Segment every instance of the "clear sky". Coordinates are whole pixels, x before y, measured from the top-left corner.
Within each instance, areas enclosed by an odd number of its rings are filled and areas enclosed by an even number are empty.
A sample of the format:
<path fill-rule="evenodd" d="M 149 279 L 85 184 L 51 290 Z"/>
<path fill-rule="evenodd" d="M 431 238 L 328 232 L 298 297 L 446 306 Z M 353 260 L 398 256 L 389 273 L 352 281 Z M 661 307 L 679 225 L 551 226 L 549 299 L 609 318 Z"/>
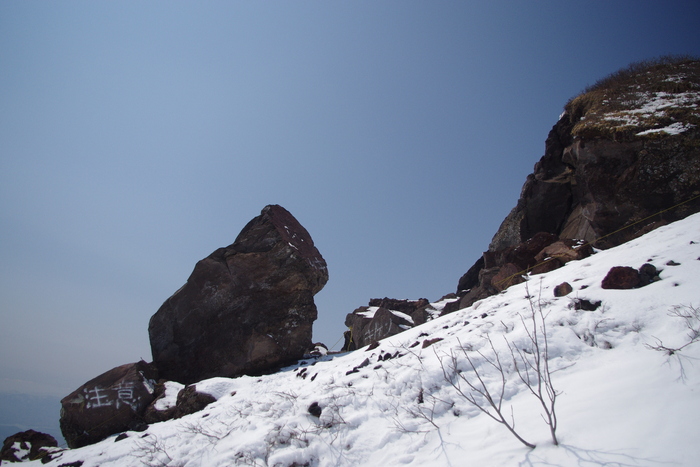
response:
<path fill-rule="evenodd" d="M 499 224 L 515 204 L 525 178 L 544 151 L 544 140 L 568 99 L 598 79 L 634 61 L 666 54 L 700 54 L 700 7 L 695 1 L 500 1 L 401 1 L 263 2 L 74 2 L 2 1 L 0 11 L 0 391 L 64 395 L 113 366 L 151 357 L 147 329 L 149 317 L 186 281 L 196 261 L 233 242 L 240 229 L 267 204 L 282 204 L 307 228 L 328 265 L 331 280 L 316 297 L 319 314 L 314 338 L 338 349 L 345 315 L 375 297 L 436 299 L 455 290 L 459 278 L 486 249 Z"/>

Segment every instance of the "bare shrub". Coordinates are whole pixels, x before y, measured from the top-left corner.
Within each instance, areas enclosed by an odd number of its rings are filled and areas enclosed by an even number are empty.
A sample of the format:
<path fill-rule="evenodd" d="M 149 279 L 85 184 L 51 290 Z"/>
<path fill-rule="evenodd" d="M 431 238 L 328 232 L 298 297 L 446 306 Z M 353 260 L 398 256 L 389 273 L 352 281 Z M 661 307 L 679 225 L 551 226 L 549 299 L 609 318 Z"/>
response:
<path fill-rule="evenodd" d="M 168 453 L 166 445 L 161 439 L 154 435 L 148 433 L 148 435 L 138 440 L 137 445 L 138 448 L 132 455 L 140 460 L 142 464 L 148 467 L 165 467 L 171 465 L 174 459 Z"/>
<path fill-rule="evenodd" d="M 546 324 L 540 301 L 536 307 L 531 296 L 529 300 L 531 314 L 529 318 L 530 322 L 529 326 L 521 314 L 521 320 L 528 336 L 530 348 L 526 350 L 518 348 L 506 340 L 513 360 L 516 372 L 529 391 L 539 402 L 544 412 L 543 419 L 549 427 L 554 446 L 559 444 L 556 436 L 557 420 L 555 409 L 555 402 L 558 394 L 553 385 L 551 378 L 551 371 L 548 360 L 549 354 L 548 341 L 546 331 Z"/>
<path fill-rule="evenodd" d="M 659 339 L 655 337 L 656 345 L 644 344 L 647 348 L 664 353 L 669 357 L 677 357 L 681 373 L 681 379 L 685 380 L 685 373 L 682 360 L 679 354 L 682 350 L 700 340 L 700 307 L 690 305 L 676 305 L 669 310 L 668 315 L 683 320 L 687 331 L 683 344 L 672 347 L 665 344 Z"/>
<path fill-rule="evenodd" d="M 493 368 L 497 374 L 498 381 L 495 388 L 490 388 L 484 380 L 482 371 L 478 370 L 474 360 L 469 354 L 470 348 L 464 346 L 460 343 L 458 352 L 451 350 L 446 363 L 441 358 L 441 363 L 444 379 L 454 388 L 458 395 L 485 414 L 508 429 L 522 444 L 533 449 L 535 445 L 525 440 L 515 429 L 515 422 L 511 407 L 510 418 L 505 415 L 503 408 L 503 403 L 507 378 L 503 365 L 489 335 L 486 336 L 491 350 L 492 358 L 479 351 L 475 351 L 481 358 L 485 364 Z M 465 372 L 460 369 L 460 356 L 468 363 L 470 371 Z"/>
<path fill-rule="evenodd" d="M 473 350 L 471 346 L 464 346 L 460 341 L 457 350 L 451 350 L 449 354 L 439 358 L 445 381 L 453 387 L 459 396 L 498 423 L 502 425 L 526 447 L 535 448 L 534 444 L 528 441 L 517 431 L 512 406 L 509 415 L 503 405 L 508 378 L 514 373 L 537 400 L 543 411 L 542 417 L 549 428 L 553 443 L 559 445 L 556 433 L 558 423 L 555 408 L 555 404 L 558 393 L 555 389 L 551 377 L 552 372 L 549 366 L 549 349 L 542 303 L 539 299 L 536 306 L 526 286 L 530 312 L 527 318 L 520 316 L 527 335 L 526 344 L 522 349 L 503 336 L 510 353 L 510 358 L 505 361 L 495 347 L 489 334 L 485 335 L 488 346 L 487 351 Z M 467 371 L 461 370 L 460 365 L 463 360 L 467 363 Z M 491 381 L 487 382 L 487 373 L 491 374 Z M 512 363 L 512 369 L 507 363 Z"/>

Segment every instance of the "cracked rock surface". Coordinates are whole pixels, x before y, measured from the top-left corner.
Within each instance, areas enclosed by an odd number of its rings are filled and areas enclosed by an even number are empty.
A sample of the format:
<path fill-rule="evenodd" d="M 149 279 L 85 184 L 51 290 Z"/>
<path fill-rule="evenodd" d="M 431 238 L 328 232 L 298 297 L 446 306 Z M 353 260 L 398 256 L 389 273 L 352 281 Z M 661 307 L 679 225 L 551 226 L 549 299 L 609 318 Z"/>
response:
<path fill-rule="evenodd" d="M 149 335 L 154 362 L 162 378 L 188 384 L 216 376 L 232 377 L 243 374 L 253 375 L 268 372 L 301 358 L 312 345 L 312 324 L 318 315 L 313 296 L 321 290 L 328 280 L 327 266 L 306 229 L 282 206 L 269 205 L 243 228 L 233 244 L 217 250 L 198 262 L 184 286 L 172 295 L 150 319 Z"/>

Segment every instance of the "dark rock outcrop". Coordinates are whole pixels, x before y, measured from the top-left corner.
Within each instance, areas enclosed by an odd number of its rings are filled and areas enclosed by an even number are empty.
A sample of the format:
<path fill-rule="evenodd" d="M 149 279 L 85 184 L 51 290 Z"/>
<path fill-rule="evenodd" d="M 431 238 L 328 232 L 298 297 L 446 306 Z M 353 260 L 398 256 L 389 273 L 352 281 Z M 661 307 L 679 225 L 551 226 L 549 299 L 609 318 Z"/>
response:
<path fill-rule="evenodd" d="M 113 434 L 129 430 L 138 430 L 144 426 L 142 416 L 147 406 L 154 400 L 154 388 L 157 375 L 152 365 L 140 362 L 119 366 L 89 381 L 60 401 L 62 405 L 60 423 L 62 433 L 69 447 L 74 448 L 80 447 L 100 441 Z"/>
<path fill-rule="evenodd" d="M 368 307 L 361 307 L 346 316 L 345 324 L 350 330 L 345 333 L 346 340 L 342 350 L 354 350 L 374 343 L 382 339 L 396 334 L 426 321 L 427 317 L 426 309 L 429 305 L 428 299 L 422 299 L 415 301 L 384 298 L 385 299 L 371 299 Z"/>
<path fill-rule="evenodd" d="M 681 57 L 664 57 L 660 59 L 632 65 L 602 80 L 566 104 L 564 112 L 547 137 L 544 154 L 527 177 L 516 205 L 502 223 L 486 251 L 459 280 L 456 293 L 460 299 L 444 306 L 442 314 L 457 311 L 525 280 L 524 276 L 547 273 L 575 260 L 580 260 L 592 254 L 595 248 L 604 249 L 619 245 L 661 226 L 700 211 L 700 115 L 696 112 L 700 101 L 700 60 Z M 369 320 L 366 306 L 346 317 L 345 350 L 353 350 L 374 340 L 396 332 L 408 325 L 378 311 L 374 320 Z M 659 279 L 651 269 L 639 273 L 642 285 Z"/>
<path fill-rule="evenodd" d="M 275 204 L 263 208 L 261 215 L 249 222 L 230 246 L 218 249 L 197 264 L 185 285 L 166 301 L 150 320 L 149 333 L 154 362 L 163 378 L 186 384 L 217 376 L 231 377 L 243 374 L 258 374 L 271 371 L 302 357 L 312 345 L 312 324 L 318 314 L 312 297 L 322 289 L 328 279 L 326 264 L 305 228 L 285 209 Z"/>
<path fill-rule="evenodd" d="M 604 80 L 567 104 L 565 111 L 547 138 L 544 155 L 527 178 L 517 205 L 504 221 L 489 247 L 489 251 L 495 251 L 521 243 L 541 231 L 553 233 L 563 238 L 583 239 L 599 248 L 607 248 L 621 244 L 646 232 L 656 224 L 674 221 L 700 210 L 700 199 L 689 200 L 700 193 L 700 149 L 695 108 L 700 98 L 700 61 L 682 60 L 676 63 L 661 63 L 636 72 L 620 73 L 616 79 Z M 637 109 L 656 95 L 669 103 L 663 110 L 657 110 L 650 119 Z M 672 123 L 682 131 L 656 128 L 661 122 Z M 637 119 L 628 119 L 625 115 L 640 115 Z"/>
<path fill-rule="evenodd" d="M 518 204 L 504 221 L 491 243 L 489 251 L 493 252 L 519 244 L 539 232 L 548 232 L 567 239 L 581 239 L 603 249 L 616 246 L 647 232 L 656 225 L 662 225 L 686 216 L 700 209 L 700 203 L 692 202 L 653 218 L 655 214 L 687 200 L 694 194 L 700 193 L 700 149 L 682 143 L 688 138 L 697 138 L 697 131 L 692 135 L 676 135 L 650 140 L 644 139 L 620 142 L 601 139 L 589 141 L 580 138 L 574 139 L 570 132 L 573 125 L 566 113 L 556 125 L 547 141 L 545 154 L 526 181 Z M 619 229 L 643 219 L 647 220 L 624 230 Z"/>
<path fill-rule="evenodd" d="M 683 59 L 663 59 L 641 66 L 632 66 L 605 79 L 568 103 L 564 112 L 547 137 L 544 155 L 527 177 L 517 204 L 502 223 L 484 256 L 460 279 L 457 292 L 463 296 L 459 307 L 465 307 L 519 280 L 512 270 L 542 273 L 589 254 L 593 246 L 604 249 L 624 243 L 657 227 L 700 211 L 700 125 L 695 109 L 700 101 L 700 61 Z M 518 253 L 530 250 L 526 245 L 546 233 L 557 239 L 532 256 L 535 265 Z M 658 97 L 671 104 L 652 113 L 639 112 L 638 107 Z"/>
<path fill-rule="evenodd" d="M 53 449 L 58 447 L 58 443 L 53 436 L 30 429 L 26 431 L 17 433 L 5 439 L 0 454 L 0 463 L 15 462 L 22 462 L 41 459 L 45 459 Z"/>

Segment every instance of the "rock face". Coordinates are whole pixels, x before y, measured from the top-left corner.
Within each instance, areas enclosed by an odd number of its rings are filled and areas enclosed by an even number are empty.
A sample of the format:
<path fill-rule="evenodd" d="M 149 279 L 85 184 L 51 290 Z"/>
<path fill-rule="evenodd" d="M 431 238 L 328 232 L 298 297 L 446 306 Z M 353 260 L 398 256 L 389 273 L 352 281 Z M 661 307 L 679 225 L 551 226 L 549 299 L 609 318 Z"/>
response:
<path fill-rule="evenodd" d="M 305 228 L 282 206 L 270 205 L 263 209 L 261 215 L 249 222 L 230 246 L 218 249 L 197 263 L 185 285 L 166 301 L 150 320 L 149 334 L 154 362 L 163 378 L 186 384 L 217 376 L 231 377 L 243 374 L 258 374 L 270 371 L 302 357 L 311 346 L 312 324 L 318 314 L 312 297 L 322 289 L 328 279 L 326 264 Z"/>
<path fill-rule="evenodd" d="M 69 447 L 76 448 L 97 442 L 113 434 L 128 430 L 137 430 L 145 426 L 142 417 L 145 410 L 154 398 L 153 390 L 157 375 L 152 365 L 140 362 L 119 366 L 91 380 L 61 400 L 62 405 L 60 423 L 62 433 Z"/>
<path fill-rule="evenodd" d="M 528 270 L 533 273 L 546 272 L 590 252 L 590 245 L 600 248 L 610 248 L 637 237 L 660 225 L 683 218 L 700 210 L 700 118 L 695 110 L 700 103 L 700 61 L 663 59 L 656 62 L 631 66 L 603 80 L 567 104 L 565 111 L 550 132 L 545 145 L 545 153 L 526 180 L 517 204 L 499 227 L 485 255 L 459 280 L 458 293 L 463 296 L 459 307 L 465 307 L 500 290 L 503 286 L 519 280 L 512 270 Z M 533 255 L 535 239 L 544 240 L 547 235 L 554 240 Z"/>
<path fill-rule="evenodd" d="M 616 79 L 608 78 L 568 103 L 560 119 L 550 132 L 545 145 L 545 153 L 525 182 L 518 203 L 505 220 L 492 240 L 489 251 L 497 251 L 527 240 L 539 232 L 548 232 L 564 238 L 582 239 L 600 248 L 607 248 L 621 244 L 644 233 L 656 223 L 675 221 L 700 210 L 700 198 L 651 218 L 656 213 L 687 201 L 700 193 L 700 154 L 698 118 L 694 110 L 700 101 L 700 61 L 690 60 L 620 71 Z M 647 220 L 617 233 L 621 228 L 642 219 Z"/>
<path fill-rule="evenodd" d="M 350 330 L 346 332 L 346 341 L 342 350 L 354 350 L 374 343 L 382 339 L 396 334 L 414 326 L 425 322 L 427 317 L 426 309 L 429 305 L 428 299 L 413 301 L 384 298 L 384 299 L 371 299 L 368 306 L 362 306 L 346 316 L 345 324 Z"/>
<path fill-rule="evenodd" d="M 55 438 L 50 435 L 32 430 L 17 433 L 5 439 L 0 454 L 0 463 L 15 462 L 21 462 L 47 458 L 52 448 L 56 448 L 58 444 Z"/>

